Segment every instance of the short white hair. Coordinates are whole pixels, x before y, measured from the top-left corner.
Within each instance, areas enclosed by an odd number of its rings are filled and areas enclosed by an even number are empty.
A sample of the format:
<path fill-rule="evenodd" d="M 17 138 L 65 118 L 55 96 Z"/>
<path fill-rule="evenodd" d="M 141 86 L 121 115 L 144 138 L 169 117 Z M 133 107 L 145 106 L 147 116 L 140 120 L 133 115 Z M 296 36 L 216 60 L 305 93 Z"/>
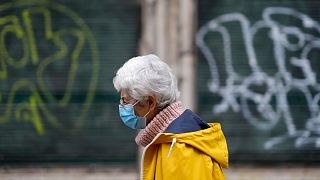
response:
<path fill-rule="evenodd" d="M 177 80 L 169 66 L 164 62 L 160 60 L 160 58 L 153 54 L 149 54 L 151 55 L 140 56 L 132 58 L 125 63 L 117 72 L 115 77 L 113 78 L 113 82 L 115 89 L 119 92 L 122 90 L 126 90 L 131 97 L 139 101 L 143 102 L 151 95 L 155 95 L 157 103 L 157 108 L 161 109 L 175 101 L 179 98 L 180 93 L 177 86 Z"/>

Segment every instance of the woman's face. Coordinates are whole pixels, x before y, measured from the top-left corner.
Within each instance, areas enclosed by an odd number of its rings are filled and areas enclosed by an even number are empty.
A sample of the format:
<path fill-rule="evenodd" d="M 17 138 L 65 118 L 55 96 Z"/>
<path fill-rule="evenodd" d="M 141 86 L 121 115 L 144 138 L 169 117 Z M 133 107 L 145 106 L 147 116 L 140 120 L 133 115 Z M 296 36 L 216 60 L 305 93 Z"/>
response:
<path fill-rule="evenodd" d="M 126 90 L 121 90 L 121 100 L 123 104 L 135 104 L 134 107 L 135 115 L 138 116 L 142 117 L 146 115 L 147 114 L 146 119 L 147 117 L 147 124 L 149 123 L 158 112 L 157 108 L 156 107 L 156 101 L 155 96 L 149 96 L 148 100 L 144 103 L 140 103 L 139 101 L 136 105 L 137 100 L 133 99 L 128 93 Z"/>

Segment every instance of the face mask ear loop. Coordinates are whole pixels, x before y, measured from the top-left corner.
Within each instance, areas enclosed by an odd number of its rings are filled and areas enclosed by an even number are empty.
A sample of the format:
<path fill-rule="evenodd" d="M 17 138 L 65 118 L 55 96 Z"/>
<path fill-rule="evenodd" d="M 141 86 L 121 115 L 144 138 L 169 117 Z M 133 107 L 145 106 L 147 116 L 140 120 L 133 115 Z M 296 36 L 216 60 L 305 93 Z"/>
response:
<path fill-rule="evenodd" d="M 151 109 L 143 116 L 145 117 L 150 113 Z"/>
<path fill-rule="evenodd" d="M 133 107 L 140 101 L 138 101 L 136 102 L 132 105 Z"/>
<path fill-rule="evenodd" d="M 145 117 L 150 113 L 151 109 L 143 116 L 144 117 Z M 132 105 L 133 107 L 140 101 L 138 101 Z"/>

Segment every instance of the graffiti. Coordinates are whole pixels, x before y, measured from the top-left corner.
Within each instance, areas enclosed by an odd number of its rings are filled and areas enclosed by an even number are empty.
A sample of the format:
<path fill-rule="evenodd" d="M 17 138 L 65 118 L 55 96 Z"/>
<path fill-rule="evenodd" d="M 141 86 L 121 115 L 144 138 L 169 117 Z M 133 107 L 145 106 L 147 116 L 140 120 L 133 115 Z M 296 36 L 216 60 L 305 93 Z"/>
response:
<path fill-rule="evenodd" d="M 77 129 L 81 128 L 93 100 L 94 93 L 97 83 L 99 63 L 98 50 L 94 37 L 87 25 L 77 14 L 68 8 L 62 5 L 48 1 L 18 1 L 0 5 L 0 11 L 1 15 L 0 20 L 0 93 L 0 124 L 8 123 L 13 120 L 31 123 L 39 136 L 45 134 L 47 125 L 57 128 Z M 65 114 L 58 114 L 61 112 L 67 113 L 75 110 L 69 110 L 69 106 L 74 95 L 79 89 L 84 91 L 84 97 L 81 102 L 77 102 L 79 106 L 75 112 L 77 116 L 71 125 L 65 125 Z M 89 74 L 86 74 L 87 79 L 80 78 L 78 75 L 84 72 Z M 80 71 L 85 68 L 91 68 L 85 71 Z"/>
<path fill-rule="evenodd" d="M 239 13 L 233 13 L 225 14 L 211 20 L 198 31 L 196 39 L 197 45 L 207 61 L 209 65 L 211 74 L 211 79 L 208 86 L 210 91 L 223 99 L 213 107 L 213 113 L 223 113 L 230 109 L 235 112 L 241 112 L 244 118 L 254 127 L 261 130 L 272 130 L 280 121 L 285 124 L 287 132 L 278 136 L 272 137 L 264 143 L 264 148 L 269 149 L 273 148 L 277 145 L 293 139 L 295 148 L 300 148 L 311 145 L 316 148 L 320 148 L 320 111 L 319 107 L 320 93 L 320 87 L 319 76 L 316 68 L 311 64 L 318 60 L 311 54 L 320 50 L 320 24 L 307 15 L 290 8 L 278 7 L 267 7 L 262 13 L 262 19 L 251 25 L 247 17 Z M 243 40 L 244 51 L 246 55 L 248 66 L 250 73 L 244 75 L 240 73 L 235 65 L 235 61 L 233 43 L 236 43 L 232 36 L 235 29 L 237 30 Z M 269 62 L 274 62 L 276 71 L 273 73 L 268 72 L 261 64 L 262 60 L 257 55 L 263 46 L 258 49 L 255 45 L 255 39 L 261 38 L 258 34 L 263 31 L 268 33 L 265 39 L 269 39 L 271 52 L 268 56 Z M 288 94 L 293 91 L 298 92 L 302 94 L 306 102 L 308 111 L 308 118 L 304 119 L 295 119 L 291 109 L 290 98 Z M 208 43 L 208 38 L 211 33 L 220 36 L 222 44 L 214 50 Z M 237 23 L 239 28 L 229 29 L 228 23 Z M 284 23 L 280 18 L 290 19 L 296 24 Z M 304 127 L 298 127 L 296 122 L 304 121 Z M 218 62 L 223 62 L 225 69 L 218 68 Z M 253 87 L 262 87 L 263 91 L 256 92 Z M 299 69 L 299 76 L 290 70 Z M 217 53 L 222 54 L 223 58 L 217 59 Z M 221 76 L 223 70 L 225 77 Z M 289 65 L 294 68 L 288 68 Z"/>

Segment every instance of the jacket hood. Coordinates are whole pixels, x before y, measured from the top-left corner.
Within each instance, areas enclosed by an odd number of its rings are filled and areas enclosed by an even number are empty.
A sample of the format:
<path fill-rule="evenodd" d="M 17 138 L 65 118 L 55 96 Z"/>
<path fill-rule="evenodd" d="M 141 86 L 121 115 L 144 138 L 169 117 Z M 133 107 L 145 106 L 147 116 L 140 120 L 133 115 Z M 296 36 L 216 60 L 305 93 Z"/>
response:
<path fill-rule="evenodd" d="M 228 168 L 228 152 L 227 143 L 224 135 L 222 131 L 221 126 L 219 123 L 207 123 L 211 126 L 210 127 L 206 129 L 193 132 L 184 133 L 180 134 L 166 133 L 162 133 L 153 144 L 166 143 L 173 143 L 173 139 L 175 139 L 176 143 L 184 143 L 189 145 L 197 149 L 206 154 L 216 161 L 217 162 L 224 168 Z"/>

